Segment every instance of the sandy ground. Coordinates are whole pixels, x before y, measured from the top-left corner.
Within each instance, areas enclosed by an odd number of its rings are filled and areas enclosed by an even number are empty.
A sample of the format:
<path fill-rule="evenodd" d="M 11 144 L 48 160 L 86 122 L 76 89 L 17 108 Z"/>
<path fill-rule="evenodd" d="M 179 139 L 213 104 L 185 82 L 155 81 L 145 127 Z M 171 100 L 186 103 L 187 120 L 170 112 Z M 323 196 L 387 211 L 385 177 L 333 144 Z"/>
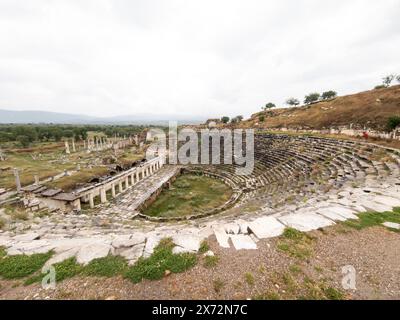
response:
<path fill-rule="evenodd" d="M 308 233 L 313 239 L 309 245 L 312 255 L 305 259 L 294 258 L 277 248 L 282 239 L 270 239 L 259 241 L 257 250 L 245 250 L 223 249 L 218 246 L 213 235 L 209 240 L 210 248 L 220 259 L 214 268 L 205 268 L 202 255 L 194 268 L 182 274 L 171 274 L 158 281 L 144 281 L 136 285 L 123 277 L 104 278 L 85 278 L 77 277 L 58 283 L 55 290 L 44 290 L 38 285 L 23 286 L 20 281 L 0 281 L 0 299 L 178 299 L 253 299 L 258 297 L 288 299 L 308 299 L 321 297 L 321 288 L 335 288 L 342 291 L 345 299 L 400 299 L 400 233 L 393 232 L 381 227 L 368 228 L 360 231 L 337 225 L 324 230 Z M 343 290 L 341 283 L 343 278 L 342 267 L 352 265 L 356 271 L 356 290 Z"/>

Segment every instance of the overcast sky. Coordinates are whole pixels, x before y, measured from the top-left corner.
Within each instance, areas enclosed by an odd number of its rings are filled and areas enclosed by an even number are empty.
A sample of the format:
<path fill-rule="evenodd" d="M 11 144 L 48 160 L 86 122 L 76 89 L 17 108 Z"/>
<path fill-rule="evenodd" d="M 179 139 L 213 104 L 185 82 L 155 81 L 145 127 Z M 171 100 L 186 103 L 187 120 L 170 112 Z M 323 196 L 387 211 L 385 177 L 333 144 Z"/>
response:
<path fill-rule="evenodd" d="M 34 0 L 0 0 L 0 108 L 15 110 L 41 110 L 104 116 L 143 113 L 193 114 L 207 116 L 235 115 L 240 114 L 247 116 L 258 111 L 268 101 L 283 105 L 286 98 L 293 96 L 302 99 L 308 92 L 334 89 L 341 95 L 369 89 L 380 82 L 383 75 L 390 73 L 400 73 L 400 0 L 367 1 L 363 0 L 281 0 L 277 1 L 229 0 L 78 0 Z"/>

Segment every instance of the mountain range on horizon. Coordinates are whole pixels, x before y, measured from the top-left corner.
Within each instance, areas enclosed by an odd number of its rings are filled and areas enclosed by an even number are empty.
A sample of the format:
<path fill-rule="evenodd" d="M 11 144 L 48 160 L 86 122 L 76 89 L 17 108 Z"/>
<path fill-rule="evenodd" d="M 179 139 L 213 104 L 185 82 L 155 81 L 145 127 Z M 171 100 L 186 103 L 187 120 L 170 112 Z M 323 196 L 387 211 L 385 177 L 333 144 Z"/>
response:
<path fill-rule="evenodd" d="M 152 125 L 161 125 L 168 124 L 168 121 L 176 121 L 180 124 L 196 124 L 203 123 L 208 117 L 172 114 L 151 114 L 143 113 L 132 115 L 126 115 L 107 117 L 99 117 L 80 114 L 72 114 L 37 110 L 33 111 L 17 111 L 2 109 L 0 109 L 0 124 L 119 124 Z"/>

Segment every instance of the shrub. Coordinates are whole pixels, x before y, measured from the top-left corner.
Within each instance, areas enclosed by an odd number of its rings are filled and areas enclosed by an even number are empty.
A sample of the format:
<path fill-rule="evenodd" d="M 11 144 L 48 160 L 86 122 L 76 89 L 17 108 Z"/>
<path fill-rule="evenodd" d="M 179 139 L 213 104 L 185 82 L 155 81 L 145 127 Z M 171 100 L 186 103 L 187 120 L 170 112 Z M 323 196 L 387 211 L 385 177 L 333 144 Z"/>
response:
<path fill-rule="evenodd" d="M 310 93 L 310 94 L 305 96 L 304 103 L 306 104 L 310 104 L 319 100 L 320 98 L 320 94 L 318 93 Z"/>
<path fill-rule="evenodd" d="M 337 96 L 337 92 L 335 91 L 330 90 L 330 91 L 323 92 L 321 97 L 322 97 L 323 100 L 331 99 L 336 97 Z"/>
<path fill-rule="evenodd" d="M 291 97 L 293 98 L 289 98 L 286 102 L 286 104 L 293 106 L 297 106 L 301 103 L 300 102 L 298 99 Z"/>
<path fill-rule="evenodd" d="M 387 130 L 390 131 L 394 130 L 395 129 L 400 125 L 400 116 L 391 116 L 393 117 L 389 117 L 387 121 Z"/>
<path fill-rule="evenodd" d="M 224 116 L 221 118 L 221 122 L 225 124 L 229 122 L 230 118 L 226 116 Z"/>
<path fill-rule="evenodd" d="M 266 104 L 263 108 L 263 110 L 267 110 L 273 108 L 274 108 L 277 106 L 273 103 L 270 102 Z"/>
<path fill-rule="evenodd" d="M 124 276 L 135 283 L 142 281 L 143 279 L 156 280 L 162 278 L 167 270 L 168 270 L 174 273 L 178 273 L 183 272 L 191 268 L 196 264 L 197 258 L 195 254 L 186 253 L 178 254 L 173 254 L 172 251 L 174 245 L 171 239 L 163 239 L 160 243 L 154 250 L 153 254 L 150 257 L 146 258 L 141 257 L 136 263 L 125 272 Z"/>
<path fill-rule="evenodd" d="M 32 274 L 42 268 L 45 263 L 51 256 L 52 252 L 43 254 L 23 255 L 16 255 L 3 257 L 0 261 L 0 276 L 1 276 L 7 279 L 13 279 L 22 278 Z"/>
<path fill-rule="evenodd" d="M 265 116 L 264 115 L 260 115 L 259 117 L 259 121 L 262 122 L 266 121 L 265 120 Z"/>

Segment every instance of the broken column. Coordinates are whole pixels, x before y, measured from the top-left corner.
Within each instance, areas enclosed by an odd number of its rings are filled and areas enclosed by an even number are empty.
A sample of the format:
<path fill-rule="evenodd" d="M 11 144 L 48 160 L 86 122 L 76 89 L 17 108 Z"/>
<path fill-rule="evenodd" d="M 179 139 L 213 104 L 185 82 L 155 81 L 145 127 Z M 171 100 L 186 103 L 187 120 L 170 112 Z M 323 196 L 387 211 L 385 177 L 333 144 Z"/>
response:
<path fill-rule="evenodd" d="M 38 175 L 34 175 L 34 182 L 35 180 L 34 184 L 37 185 L 39 184 L 39 176 Z"/>
<path fill-rule="evenodd" d="M 68 141 L 65 141 L 65 150 L 66 154 L 70 154 L 70 150 Z"/>
<path fill-rule="evenodd" d="M 19 172 L 17 168 L 14 168 L 13 170 L 14 172 L 16 184 L 17 192 L 20 192 L 21 190 L 21 185 L 20 181 Z"/>
<path fill-rule="evenodd" d="M 75 141 L 76 140 L 72 139 L 72 148 L 73 152 L 76 152 Z"/>

